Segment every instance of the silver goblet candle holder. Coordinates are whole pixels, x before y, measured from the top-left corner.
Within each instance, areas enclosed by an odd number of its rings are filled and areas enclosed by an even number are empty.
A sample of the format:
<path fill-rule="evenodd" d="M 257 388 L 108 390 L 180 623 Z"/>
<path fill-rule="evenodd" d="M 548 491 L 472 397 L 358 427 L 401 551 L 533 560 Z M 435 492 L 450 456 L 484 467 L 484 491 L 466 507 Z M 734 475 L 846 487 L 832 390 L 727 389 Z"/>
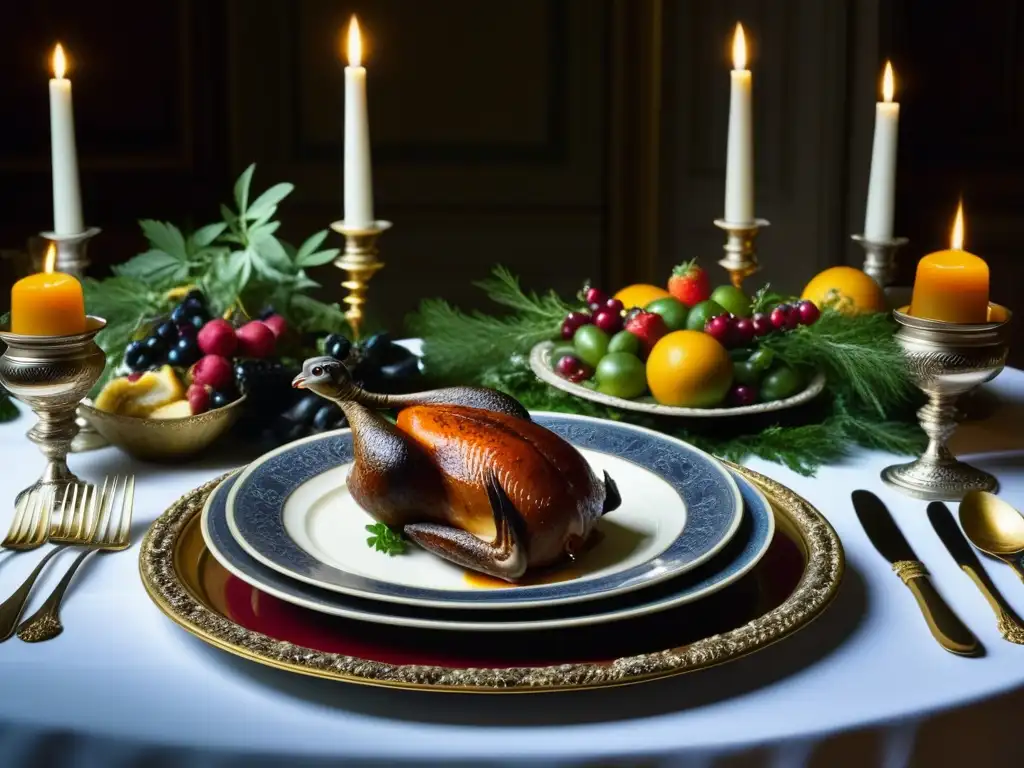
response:
<path fill-rule="evenodd" d="M 91 263 L 88 254 L 89 241 L 102 231 L 97 227 L 90 227 L 80 233 L 67 235 L 50 232 L 41 232 L 40 237 L 54 245 L 56 250 L 56 271 L 71 275 L 80 280 L 84 279 L 87 270 Z M 72 452 L 84 452 L 105 446 L 107 442 L 99 435 L 85 417 L 80 412 L 76 419 L 79 429 L 72 443 Z M 37 263 L 36 270 L 41 269 L 42 265 Z"/>
<path fill-rule="evenodd" d="M 759 270 L 755 241 L 760 229 L 769 226 L 769 222 L 761 218 L 748 223 L 729 222 L 723 219 L 716 219 L 713 224 L 727 232 L 727 240 L 723 248 L 727 255 L 717 263 L 730 273 L 730 280 L 733 286 L 740 288 L 745 279 Z"/>
<path fill-rule="evenodd" d="M 68 468 L 66 458 L 78 430 L 75 417 L 78 406 L 94 385 L 103 371 L 106 357 L 93 339 L 106 325 L 105 319 L 89 316 L 85 333 L 62 336 L 35 336 L 11 333 L 8 325 L 0 329 L 0 338 L 8 347 L 0 358 L 0 381 L 13 397 L 33 409 L 39 420 L 28 432 L 29 439 L 37 445 L 47 460 L 46 467 L 38 480 L 19 494 L 19 498 L 26 493 L 38 490 L 52 491 L 58 499 L 68 485 L 81 482 Z"/>
<path fill-rule="evenodd" d="M 908 242 L 908 238 L 900 237 L 882 241 L 871 240 L 862 234 L 855 234 L 850 237 L 861 246 L 865 252 L 863 271 L 874 279 L 881 288 L 885 289 L 892 283 L 896 270 L 896 251 Z"/>
<path fill-rule="evenodd" d="M 333 262 L 335 266 L 345 271 L 349 277 L 341 284 L 348 292 L 343 300 L 348 306 L 345 315 L 355 339 L 359 338 L 363 318 L 363 307 L 367 300 L 368 284 L 375 273 L 384 267 L 384 263 L 379 259 L 377 242 L 381 234 L 392 226 L 390 221 L 376 221 L 366 225 L 352 225 L 342 221 L 331 223 L 331 228 L 345 237 L 345 247 L 341 255 Z"/>
<path fill-rule="evenodd" d="M 989 322 L 978 324 L 960 324 L 915 317 L 907 314 L 907 307 L 892 313 L 900 327 L 895 336 L 904 351 L 912 378 L 916 384 L 928 397 L 928 403 L 918 411 L 919 423 L 930 439 L 925 452 L 913 462 L 890 466 L 883 470 L 882 479 L 888 484 L 913 497 L 928 500 L 959 500 L 970 490 L 993 491 L 999 486 L 995 477 L 956 459 L 947 447 L 947 441 L 956 429 L 958 412 L 955 406 L 958 398 L 995 377 L 1004 367 L 1008 352 L 1010 312 L 999 305 L 989 304 Z"/>

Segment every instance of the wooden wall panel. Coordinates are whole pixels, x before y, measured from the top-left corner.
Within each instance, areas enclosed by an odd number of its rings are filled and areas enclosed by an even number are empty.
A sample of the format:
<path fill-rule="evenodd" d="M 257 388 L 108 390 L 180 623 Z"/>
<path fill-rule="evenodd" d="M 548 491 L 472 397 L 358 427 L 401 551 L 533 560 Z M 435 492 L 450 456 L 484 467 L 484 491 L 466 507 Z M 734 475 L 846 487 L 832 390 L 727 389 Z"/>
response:
<path fill-rule="evenodd" d="M 69 53 L 85 219 L 104 230 L 89 250 L 98 271 L 137 252 L 143 246 L 136 220 L 147 216 L 183 222 L 203 221 L 216 215 L 216 203 L 228 186 L 222 127 L 225 123 L 223 99 L 223 4 L 215 0 L 163 0 L 140 4 L 131 0 L 94 0 L 86 4 L 64 0 L 40 0 L 6 5 L 0 52 L 0 168 L 3 178 L 0 188 L 0 247 L 23 250 L 27 238 L 52 227 L 48 101 L 49 57 L 55 42 L 61 41 Z"/>
<path fill-rule="evenodd" d="M 797 290 L 816 270 L 843 260 L 846 236 L 847 78 L 848 5 L 804 0 L 732 0 L 715 4 L 669 0 L 665 8 L 665 56 L 666 110 L 663 127 L 664 179 L 661 272 L 683 259 L 698 257 L 707 265 L 720 259 L 724 236 L 712 223 L 724 210 L 724 179 L 732 32 L 737 20 L 744 24 L 751 47 L 754 90 L 757 215 L 772 222 L 761 234 L 759 253 L 763 270 L 755 281 L 767 280 L 782 288 Z"/>
<path fill-rule="evenodd" d="M 571 0 L 521 0 L 481 4 L 470 0 L 343 2 L 312 0 L 290 4 L 264 0 L 229 1 L 232 166 L 239 168 L 258 157 L 257 183 L 287 180 L 297 183 L 296 197 L 287 207 L 286 226 L 298 236 L 341 217 L 342 35 L 351 13 L 357 13 L 368 38 L 367 67 L 377 215 L 396 224 L 382 239 L 382 255 L 389 266 L 373 280 L 373 299 L 393 323 L 426 295 L 443 295 L 465 304 L 478 295 L 467 282 L 484 276 L 495 261 L 505 263 L 533 283 L 572 291 L 584 277 L 603 271 L 607 110 L 605 39 L 608 32 L 608 4 Z M 326 267 L 318 276 L 337 285 L 338 271 Z"/>

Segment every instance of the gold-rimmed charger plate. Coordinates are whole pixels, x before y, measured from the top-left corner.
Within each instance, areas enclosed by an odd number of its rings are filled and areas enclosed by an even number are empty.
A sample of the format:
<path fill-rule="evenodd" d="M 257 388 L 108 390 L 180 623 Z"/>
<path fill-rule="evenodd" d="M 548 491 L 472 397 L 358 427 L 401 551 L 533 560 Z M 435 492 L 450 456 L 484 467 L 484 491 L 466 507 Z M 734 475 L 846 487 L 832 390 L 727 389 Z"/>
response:
<path fill-rule="evenodd" d="M 783 410 L 799 406 L 811 401 L 823 391 L 827 382 L 825 374 L 817 371 L 803 390 L 788 398 L 743 406 L 702 408 L 664 405 L 657 402 L 649 395 L 634 399 L 628 399 L 605 394 L 568 380 L 556 373 L 553 367 L 556 361 L 551 358 L 556 343 L 547 341 L 538 343 L 531 351 L 529 362 L 532 370 L 537 377 L 548 384 L 582 399 L 625 410 L 667 417 L 704 418 L 746 416 Z"/>
<path fill-rule="evenodd" d="M 311 612 L 260 593 L 223 570 L 205 547 L 198 523 L 202 506 L 219 479 L 185 495 L 156 521 L 145 536 L 139 558 L 143 584 L 158 607 L 184 629 L 212 645 L 261 664 L 306 675 L 375 686 L 457 692 L 512 693 L 573 690 L 624 685 L 691 672 L 740 658 L 795 633 L 821 614 L 836 595 L 844 569 L 844 552 L 835 531 L 822 515 L 797 494 L 764 476 L 737 466 L 771 501 L 776 517 L 776 535 L 767 555 L 751 573 L 720 594 L 649 622 L 629 621 L 610 626 L 606 632 L 560 630 L 548 643 L 534 632 L 525 644 L 518 632 L 502 633 L 499 642 L 473 634 L 458 642 L 446 633 L 367 625 Z"/>

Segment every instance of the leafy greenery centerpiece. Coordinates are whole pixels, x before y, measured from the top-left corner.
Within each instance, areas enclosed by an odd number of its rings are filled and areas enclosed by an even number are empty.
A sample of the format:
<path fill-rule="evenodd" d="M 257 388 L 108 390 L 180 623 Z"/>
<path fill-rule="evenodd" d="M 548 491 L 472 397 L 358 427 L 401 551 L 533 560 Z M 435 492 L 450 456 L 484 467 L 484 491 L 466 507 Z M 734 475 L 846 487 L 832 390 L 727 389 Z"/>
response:
<path fill-rule="evenodd" d="M 435 382 L 476 383 L 506 391 L 531 409 L 584 414 L 634 423 L 680 437 L 720 456 L 738 461 L 751 454 L 783 464 L 803 474 L 811 474 L 822 464 L 837 461 L 858 445 L 912 455 L 922 448 L 925 440 L 913 417 L 914 393 L 902 354 L 893 337 L 894 326 L 888 313 L 874 312 L 851 315 L 839 311 L 833 303 L 822 307 L 816 322 L 758 339 L 757 344 L 794 369 L 823 371 L 828 382 L 823 396 L 799 410 L 700 424 L 693 420 L 658 417 L 592 402 L 543 383 L 533 374 L 528 363 L 529 352 L 538 342 L 560 340 L 560 327 L 569 313 L 581 310 L 581 303 L 566 300 L 552 292 L 540 295 L 523 291 L 516 276 L 498 266 L 490 279 L 477 284 L 504 314 L 466 313 L 440 299 L 426 299 L 407 323 L 412 334 L 423 338 L 425 372 Z M 756 303 L 784 298 L 770 295 L 765 287 L 755 298 Z"/>
<path fill-rule="evenodd" d="M 202 290 L 211 311 L 218 315 L 238 313 L 245 317 L 269 305 L 286 318 L 291 327 L 301 332 L 340 332 L 348 327 L 339 305 L 321 302 L 308 294 L 321 286 L 307 274 L 306 269 L 331 262 L 339 252 L 333 248 L 322 248 L 328 230 L 317 231 L 296 248 L 275 236 L 280 224 L 275 218 L 279 204 L 295 189 L 291 183 L 277 183 L 253 199 L 250 191 L 255 165 L 250 165 L 234 184 L 234 209 L 222 204 L 220 220 L 186 234 L 171 223 L 144 219 L 140 224 L 151 248 L 113 269 L 113 276 L 104 280 L 88 279 L 84 282 L 86 305 L 91 313 L 107 318 L 108 326 L 96 339 L 107 356 L 107 367 L 93 392 L 99 391 L 122 365 L 126 345 L 157 318 L 163 315 L 192 287 Z"/>

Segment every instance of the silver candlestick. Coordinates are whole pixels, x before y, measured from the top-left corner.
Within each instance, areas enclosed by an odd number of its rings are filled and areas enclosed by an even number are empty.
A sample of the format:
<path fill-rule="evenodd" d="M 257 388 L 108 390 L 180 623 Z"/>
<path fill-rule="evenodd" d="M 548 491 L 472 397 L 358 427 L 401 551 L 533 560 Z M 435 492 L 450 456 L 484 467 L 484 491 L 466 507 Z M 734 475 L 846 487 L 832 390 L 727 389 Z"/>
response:
<path fill-rule="evenodd" d="M 88 257 L 88 242 L 101 231 L 99 227 L 91 227 L 80 233 L 74 234 L 57 234 L 53 232 L 40 232 L 41 237 L 55 244 L 57 250 L 56 271 L 69 274 L 79 279 L 85 278 L 85 273 L 91 262 Z"/>
<path fill-rule="evenodd" d="M 896 268 L 896 262 L 895 255 L 897 250 L 908 242 L 907 238 L 899 237 L 883 241 L 868 240 L 863 234 L 855 234 L 850 237 L 865 250 L 865 258 L 863 271 L 873 278 L 878 285 L 884 289 L 890 285 L 894 279 Z"/>

